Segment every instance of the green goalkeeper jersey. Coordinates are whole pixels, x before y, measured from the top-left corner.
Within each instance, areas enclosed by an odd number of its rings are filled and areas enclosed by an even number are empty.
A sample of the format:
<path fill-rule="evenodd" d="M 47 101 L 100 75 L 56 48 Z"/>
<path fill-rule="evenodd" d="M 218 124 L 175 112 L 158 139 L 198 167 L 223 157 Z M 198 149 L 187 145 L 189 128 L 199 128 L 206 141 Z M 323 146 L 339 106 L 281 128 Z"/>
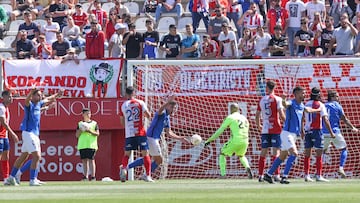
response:
<path fill-rule="evenodd" d="M 231 136 L 229 141 L 235 143 L 241 142 L 248 139 L 249 127 L 249 123 L 246 117 L 242 115 L 238 112 L 235 112 L 226 117 L 219 129 L 205 142 L 211 142 L 213 141 L 220 136 L 227 127 L 229 127 L 231 132 Z"/>

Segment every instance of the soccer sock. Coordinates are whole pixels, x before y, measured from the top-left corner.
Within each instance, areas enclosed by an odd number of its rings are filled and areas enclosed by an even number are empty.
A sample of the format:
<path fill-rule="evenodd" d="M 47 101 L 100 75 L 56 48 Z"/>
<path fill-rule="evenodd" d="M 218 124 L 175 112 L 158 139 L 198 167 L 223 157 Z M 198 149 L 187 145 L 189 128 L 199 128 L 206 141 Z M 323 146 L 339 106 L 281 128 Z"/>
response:
<path fill-rule="evenodd" d="M 258 170 L 259 176 L 262 176 L 263 174 L 264 169 L 265 165 L 265 157 L 261 156 L 259 158 L 258 165 L 259 169 Z"/>
<path fill-rule="evenodd" d="M 347 149 L 342 149 L 341 153 L 340 154 L 340 167 L 344 167 L 344 166 L 346 162 L 347 156 L 348 154 Z"/>
<path fill-rule="evenodd" d="M 9 177 L 10 170 L 9 161 L 10 160 L 2 160 L 1 162 L 2 170 L 3 178 L 5 179 Z"/>
<path fill-rule="evenodd" d="M 128 168 L 134 168 L 140 166 L 142 166 L 144 163 L 144 161 L 142 157 L 140 158 L 139 158 L 134 161 L 128 165 Z"/>
<path fill-rule="evenodd" d="M 310 163 L 310 157 L 305 156 L 304 161 L 304 171 L 305 175 L 309 175 L 310 167 L 309 169 Z"/>
<path fill-rule="evenodd" d="M 226 174 L 226 157 L 224 155 L 220 154 L 219 158 L 220 174 L 221 176 L 225 176 Z"/>
<path fill-rule="evenodd" d="M 15 177 L 19 169 L 14 167 L 13 167 L 10 174 L 12 177 Z"/>
<path fill-rule="evenodd" d="M 242 156 L 241 158 L 240 156 L 240 161 L 245 168 L 250 168 L 249 162 L 248 161 L 246 157 L 247 156 Z"/>
<path fill-rule="evenodd" d="M 275 171 L 283 161 L 278 157 L 274 160 L 274 161 L 270 169 L 269 169 L 267 173 L 270 175 L 273 175 Z"/>
<path fill-rule="evenodd" d="M 288 176 L 291 169 L 294 161 L 295 161 L 296 157 L 297 156 L 291 155 L 288 157 L 288 159 L 286 163 L 283 175 L 286 177 L 287 176 Z"/>
<path fill-rule="evenodd" d="M 144 157 L 144 166 L 146 171 L 146 175 L 149 176 L 151 175 L 151 159 L 149 155 L 145 156 Z"/>
<path fill-rule="evenodd" d="M 23 174 L 25 171 L 29 170 L 32 162 L 32 159 L 28 159 L 30 160 L 26 161 L 24 165 L 20 168 L 20 172 Z"/>
<path fill-rule="evenodd" d="M 35 170 L 35 178 L 39 177 L 38 176 L 39 170 L 38 168 L 36 169 Z"/>
<path fill-rule="evenodd" d="M 151 165 L 151 172 L 155 171 L 158 166 L 158 165 L 154 160 Z"/>
<path fill-rule="evenodd" d="M 277 175 L 281 174 L 280 173 L 280 164 L 279 167 L 275 170 L 274 174 Z M 276 156 L 272 156 L 272 160 L 274 163 L 274 160 L 278 157 Z"/>
<path fill-rule="evenodd" d="M 126 168 L 128 164 L 129 156 L 125 155 L 123 158 L 122 162 L 122 166 L 125 168 Z"/>
<path fill-rule="evenodd" d="M 30 169 L 30 180 L 34 180 L 36 177 L 36 169 Z"/>
<path fill-rule="evenodd" d="M 317 158 L 316 156 L 316 175 L 317 175 L 321 176 L 322 174 L 321 175 L 322 171 L 322 156 L 318 156 Z"/>

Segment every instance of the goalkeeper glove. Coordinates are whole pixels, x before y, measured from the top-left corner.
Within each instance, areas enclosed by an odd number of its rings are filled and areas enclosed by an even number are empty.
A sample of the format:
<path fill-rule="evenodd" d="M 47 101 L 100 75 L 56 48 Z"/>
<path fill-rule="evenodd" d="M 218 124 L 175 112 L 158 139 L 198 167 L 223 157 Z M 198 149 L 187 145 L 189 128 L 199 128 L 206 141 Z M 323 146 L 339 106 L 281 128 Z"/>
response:
<path fill-rule="evenodd" d="M 207 146 L 211 143 L 209 142 L 205 142 L 204 146 L 206 147 Z"/>

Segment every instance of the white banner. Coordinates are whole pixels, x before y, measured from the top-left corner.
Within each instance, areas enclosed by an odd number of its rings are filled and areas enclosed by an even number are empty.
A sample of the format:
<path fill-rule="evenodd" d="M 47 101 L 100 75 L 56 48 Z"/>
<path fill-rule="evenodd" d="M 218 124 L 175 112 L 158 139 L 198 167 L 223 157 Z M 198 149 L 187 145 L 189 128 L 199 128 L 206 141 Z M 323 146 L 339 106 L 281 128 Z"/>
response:
<path fill-rule="evenodd" d="M 120 74 L 122 66 L 122 60 L 80 60 L 79 64 L 69 61 L 62 64 L 60 60 L 5 60 L 3 68 L 4 88 L 12 90 L 20 96 L 26 96 L 34 84 L 46 94 L 53 94 L 59 91 L 59 89 L 65 89 L 64 96 L 73 98 L 90 97 L 95 97 L 112 98 L 120 96 Z"/>

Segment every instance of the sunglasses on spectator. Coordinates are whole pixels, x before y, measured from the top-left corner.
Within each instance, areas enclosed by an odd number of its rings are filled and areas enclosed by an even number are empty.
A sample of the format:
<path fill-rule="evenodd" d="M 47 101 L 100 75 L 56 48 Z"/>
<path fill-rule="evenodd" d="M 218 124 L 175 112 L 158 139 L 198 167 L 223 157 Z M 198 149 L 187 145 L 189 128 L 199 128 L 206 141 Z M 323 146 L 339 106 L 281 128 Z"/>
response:
<path fill-rule="evenodd" d="M 308 24 L 305 22 L 301 22 L 302 26 L 304 24 Z"/>
<path fill-rule="evenodd" d="M 222 12 L 219 10 L 215 10 L 215 12 Z"/>

